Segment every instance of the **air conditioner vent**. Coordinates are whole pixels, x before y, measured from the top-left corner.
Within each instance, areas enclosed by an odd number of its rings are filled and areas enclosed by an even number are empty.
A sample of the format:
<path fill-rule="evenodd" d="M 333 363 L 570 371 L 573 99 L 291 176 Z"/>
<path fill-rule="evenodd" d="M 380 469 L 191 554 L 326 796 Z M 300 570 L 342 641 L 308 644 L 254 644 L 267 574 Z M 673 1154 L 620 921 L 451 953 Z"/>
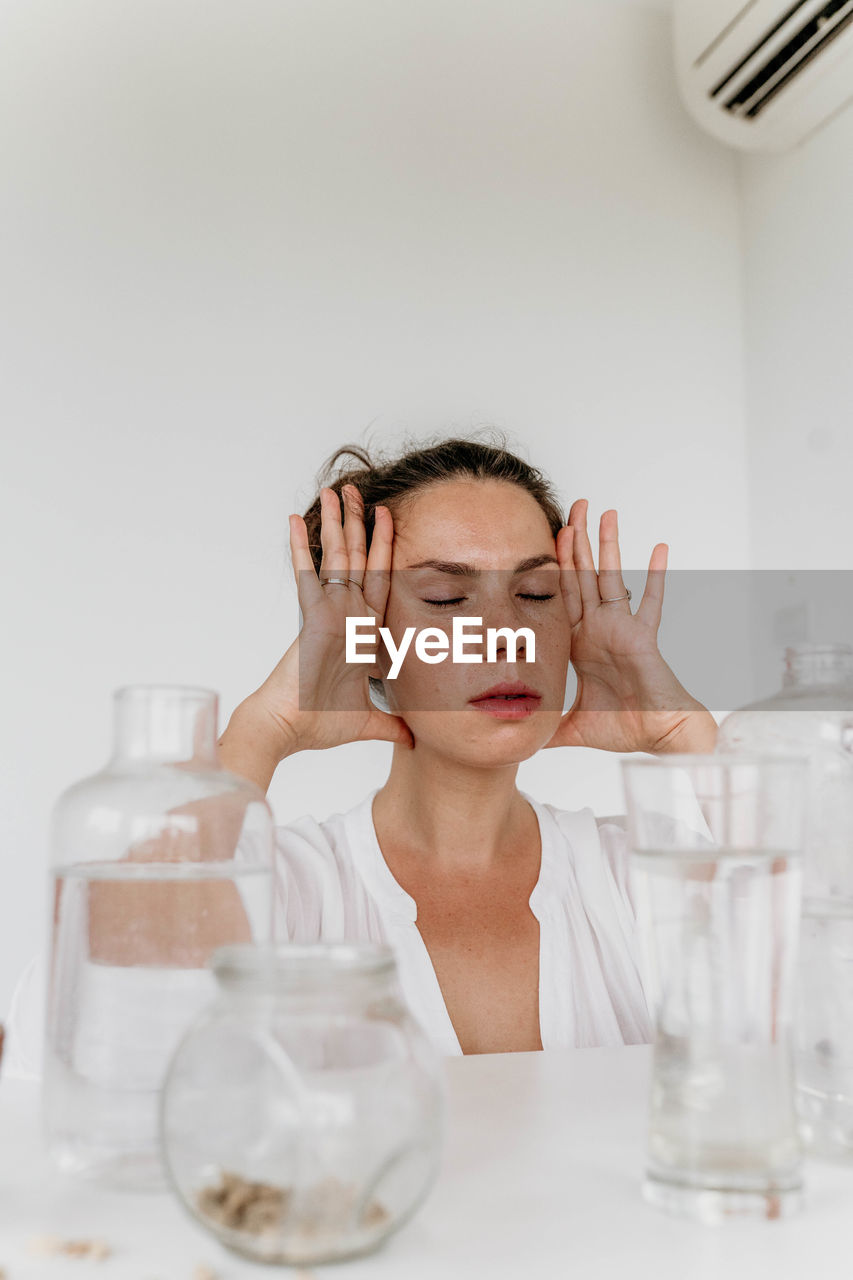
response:
<path fill-rule="evenodd" d="M 717 136 L 742 147 L 780 149 L 803 139 L 843 108 L 853 97 L 853 0 L 749 0 L 718 0 L 712 19 L 706 0 L 676 0 L 675 17 L 676 57 L 679 82 L 686 103 L 697 120 Z"/>
<path fill-rule="evenodd" d="M 830 0 L 819 13 L 803 23 L 778 51 L 761 64 L 742 87 L 725 99 L 724 106 L 730 112 L 749 117 L 757 116 L 777 92 L 785 87 L 794 77 L 853 21 L 853 0 Z M 766 46 L 771 37 L 785 23 L 782 22 L 750 51 L 746 58 L 710 91 L 713 98 L 720 94 L 746 64 L 750 63 Z M 804 7 L 800 2 L 793 12 Z"/>

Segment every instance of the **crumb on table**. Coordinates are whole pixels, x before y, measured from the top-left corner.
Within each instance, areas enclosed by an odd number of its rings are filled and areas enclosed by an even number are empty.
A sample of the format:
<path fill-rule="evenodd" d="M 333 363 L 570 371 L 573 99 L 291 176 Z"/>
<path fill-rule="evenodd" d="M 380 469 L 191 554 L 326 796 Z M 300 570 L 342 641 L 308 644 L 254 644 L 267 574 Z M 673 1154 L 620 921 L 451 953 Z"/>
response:
<path fill-rule="evenodd" d="M 111 1256 L 113 1250 L 103 1239 L 65 1239 L 51 1235 L 34 1236 L 29 1243 L 29 1251 L 42 1257 L 61 1255 L 94 1261 L 102 1261 Z"/>
<path fill-rule="evenodd" d="M 197 1264 L 193 1271 L 192 1280 L 219 1280 L 217 1273 L 209 1266 L 205 1264 Z"/>

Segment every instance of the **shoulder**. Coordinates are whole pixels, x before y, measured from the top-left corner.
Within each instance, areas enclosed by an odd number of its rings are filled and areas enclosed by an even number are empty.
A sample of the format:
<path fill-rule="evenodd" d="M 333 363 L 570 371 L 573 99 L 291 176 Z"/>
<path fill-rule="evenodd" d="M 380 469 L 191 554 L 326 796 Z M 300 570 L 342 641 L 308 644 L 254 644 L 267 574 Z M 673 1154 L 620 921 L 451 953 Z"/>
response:
<path fill-rule="evenodd" d="M 614 899 L 634 913 L 634 896 L 631 883 L 632 873 L 625 814 L 597 816 L 590 807 L 570 811 L 551 803 L 539 803 L 553 819 L 557 834 L 558 856 L 570 867 L 583 898 L 609 902 Z"/>
<path fill-rule="evenodd" d="M 282 824 L 276 824 L 274 831 L 274 848 L 278 873 L 298 882 L 323 882 L 332 879 L 341 880 L 351 868 L 346 824 L 340 822 L 340 814 L 321 821 L 308 813 Z"/>
<path fill-rule="evenodd" d="M 340 847 L 340 839 L 335 833 L 331 819 L 319 820 L 311 814 L 304 814 L 285 823 L 276 824 L 274 831 L 276 853 L 297 862 L 301 859 L 311 862 L 324 858 L 334 858 Z"/>
<path fill-rule="evenodd" d="M 591 854 L 598 859 L 603 855 L 607 861 L 620 864 L 628 852 L 627 817 L 621 814 L 600 816 L 594 813 L 591 807 L 574 810 L 563 809 L 553 803 L 539 802 L 552 818 L 562 839 L 569 848 L 574 860 L 583 859 Z"/>
<path fill-rule="evenodd" d="M 365 885 L 359 871 L 359 845 L 365 800 L 346 812 L 333 814 L 321 821 L 309 813 L 274 827 L 274 853 L 277 890 L 285 908 L 287 936 L 293 939 L 307 939 L 350 934 L 352 919 L 362 917 L 367 909 Z"/>
<path fill-rule="evenodd" d="M 354 865 L 352 853 L 358 839 L 358 818 L 363 802 L 344 813 L 336 813 L 320 821 L 311 814 L 304 814 L 286 823 L 276 825 L 274 829 L 275 856 L 292 874 L 314 876 L 334 875 L 340 877 L 351 871 Z"/>

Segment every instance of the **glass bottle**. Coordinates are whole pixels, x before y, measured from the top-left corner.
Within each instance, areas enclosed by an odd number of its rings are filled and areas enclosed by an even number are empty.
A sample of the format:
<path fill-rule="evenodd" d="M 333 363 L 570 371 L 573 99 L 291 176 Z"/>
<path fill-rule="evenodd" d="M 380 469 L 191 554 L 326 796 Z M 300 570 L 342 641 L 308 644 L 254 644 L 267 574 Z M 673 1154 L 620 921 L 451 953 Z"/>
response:
<path fill-rule="evenodd" d="M 200 1015 L 180 1043 L 168 1071 L 162 1095 L 161 1134 L 165 1163 L 177 1194 L 191 1214 L 229 1249 L 258 1261 L 305 1266 L 360 1255 L 373 1250 L 417 1210 L 437 1174 L 443 1136 L 445 1096 L 441 1059 L 403 1002 L 393 952 L 387 945 L 316 944 L 224 947 L 212 962 L 220 990 L 210 1008 Z"/>
<path fill-rule="evenodd" d="M 217 756 L 218 697 L 214 691 L 190 687 L 133 685 L 114 693 L 114 752 L 103 770 L 72 785 L 58 798 L 51 815 L 52 911 L 43 1084 L 43 1116 L 48 1147 L 60 1168 L 131 1188 L 163 1186 L 157 1127 L 159 1089 L 171 1052 L 192 1016 L 208 999 L 215 983 L 207 961 L 218 945 L 271 937 L 273 817 L 264 795 L 254 784 L 221 768 Z"/>
<path fill-rule="evenodd" d="M 731 713 L 719 726 L 718 751 L 805 752 L 809 758 L 808 820 L 804 864 L 803 906 L 798 967 L 796 1028 L 797 1098 L 804 1141 L 809 1152 L 853 1161 L 853 645 L 805 643 L 787 648 L 782 688 L 775 695 Z"/>

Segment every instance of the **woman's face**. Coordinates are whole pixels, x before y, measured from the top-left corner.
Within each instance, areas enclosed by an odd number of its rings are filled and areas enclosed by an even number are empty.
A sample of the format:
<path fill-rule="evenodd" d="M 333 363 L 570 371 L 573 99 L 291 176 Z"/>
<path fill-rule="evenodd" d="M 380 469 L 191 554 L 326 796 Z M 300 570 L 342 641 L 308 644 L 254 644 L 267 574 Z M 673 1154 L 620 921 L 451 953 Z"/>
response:
<path fill-rule="evenodd" d="M 448 637 L 450 649 L 443 661 L 431 664 L 417 657 L 413 638 L 397 675 L 390 680 L 391 656 L 380 641 L 375 673 L 381 676 L 390 710 L 404 718 L 419 745 L 429 745 L 442 754 L 486 767 L 517 762 L 530 757 L 553 736 L 562 715 L 570 651 L 570 625 L 560 589 L 555 540 L 543 510 L 526 490 L 508 481 L 459 478 L 435 483 L 419 491 L 396 515 L 390 586 L 384 621 L 398 647 L 407 628 L 437 628 Z M 453 617 L 479 617 L 483 622 L 468 626 L 469 635 L 482 633 L 483 644 L 467 642 L 467 654 L 482 654 L 483 662 L 453 662 Z M 472 703 L 475 698 L 498 683 L 521 681 L 539 694 L 539 701 Z M 495 661 L 488 662 L 485 641 L 488 628 L 529 628 L 535 635 L 535 655 L 520 635 L 514 660 L 505 635 L 496 637 Z"/>

